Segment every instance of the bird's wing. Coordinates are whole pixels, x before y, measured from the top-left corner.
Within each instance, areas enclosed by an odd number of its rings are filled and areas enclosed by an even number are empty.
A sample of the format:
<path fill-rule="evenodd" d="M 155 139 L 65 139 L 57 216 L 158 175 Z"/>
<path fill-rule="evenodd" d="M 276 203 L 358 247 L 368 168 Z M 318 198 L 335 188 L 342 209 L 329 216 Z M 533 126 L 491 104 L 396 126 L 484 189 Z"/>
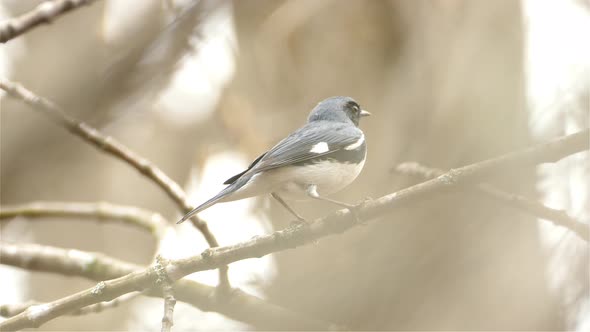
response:
<path fill-rule="evenodd" d="M 254 167 L 265 155 L 267 153 L 264 153 L 258 157 L 250 164 L 248 168 L 240 173 L 233 176 L 226 180 L 223 184 L 232 184 L 239 178 L 244 174 Z"/>
<path fill-rule="evenodd" d="M 363 134 L 361 130 L 354 126 L 342 123 L 338 123 L 319 121 L 308 123 L 308 124 L 294 132 L 275 146 L 261 157 L 259 161 L 252 166 L 248 172 L 252 174 L 279 167 L 290 165 L 333 153 L 360 142 L 363 138 Z"/>

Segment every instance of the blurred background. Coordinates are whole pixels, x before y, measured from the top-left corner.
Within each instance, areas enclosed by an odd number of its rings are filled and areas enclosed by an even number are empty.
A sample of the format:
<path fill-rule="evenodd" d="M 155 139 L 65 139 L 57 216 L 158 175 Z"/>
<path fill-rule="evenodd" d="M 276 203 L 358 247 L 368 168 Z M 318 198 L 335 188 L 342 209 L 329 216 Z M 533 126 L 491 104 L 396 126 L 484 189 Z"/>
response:
<path fill-rule="evenodd" d="M 465 165 L 588 127 L 590 108 L 590 44 L 584 41 L 590 33 L 590 2 L 586 0 L 419 0 L 362 1 L 310 0 L 285 1 L 99 0 L 0 46 L 0 76 L 19 82 L 43 97 L 51 98 L 71 114 L 115 137 L 156 164 L 188 190 L 195 205 L 218 191 L 225 179 L 245 168 L 249 162 L 306 121 L 308 113 L 323 98 L 335 95 L 351 96 L 374 115 L 361 123 L 368 142 L 368 161 L 356 182 L 334 198 L 350 202 L 382 196 L 421 181 L 392 171 L 397 164 L 411 160 L 442 169 Z M 571 232 L 482 196 L 458 192 L 415 204 L 368 225 L 300 248 L 230 265 L 232 284 L 280 306 L 357 330 L 589 330 L 590 322 L 588 244 Z M 0 92 L 1 205 L 40 201 L 105 201 L 154 209 L 173 221 L 181 215 L 165 194 L 131 168 L 85 144 L 32 109 Z M 149 235 L 124 226 L 55 219 L 33 222 L 16 218 L 1 224 L 2 241 L 40 244 L 99 252 L 138 264 L 149 264 L 157 248 L 167 258 L 187 257 L 201 252 L 207 244 L 189 223 L 174 227 L 158 245 Z M 494 180 L 496 187 L 535 199 L 587 222 L 590 209 L 588 152 L 543 167 L 507 173 Z M 223 246 L 286 227 L 292 218 L 268 196 L 214 206 L 202 214 Z M 160 330 L 162 299 L 141 298 L 113 310 L 82 317 L 63 317 L 43 325 L 42 330 Z M 28 272 L 0 265 L 0 296 L 2 304 L 53 300 L 94 285 L 92 280 Z M 252 326 L 179 303 L 176 308 L 174 330 L 257 330 Z M 1 0 L 0 21 L 28 12 L 41 0 Z M 295 202 L 294 207 L 309 219 L 323 216 L 336 209 L 320 202 Z M 217 284 L 217 272 L 210 271 L 189 276 L 211 285 Z"/>

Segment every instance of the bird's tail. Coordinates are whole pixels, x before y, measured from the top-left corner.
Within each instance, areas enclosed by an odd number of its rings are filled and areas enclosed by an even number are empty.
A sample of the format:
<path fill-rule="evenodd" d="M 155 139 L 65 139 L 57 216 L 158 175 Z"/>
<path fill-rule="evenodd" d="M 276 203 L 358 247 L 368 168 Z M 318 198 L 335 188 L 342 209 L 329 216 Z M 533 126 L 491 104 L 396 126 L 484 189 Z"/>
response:
<path fill-rule="evenodd" d="M 216 195 L 210 199 L 195 208 L 182 217 L 177 223 L 178 224 L 182 223 L 196 214 L 210 207 L 215 204 L 228 195 L 234 192 L 241 187 L 242 187 L 243 183 L 235 183 L 225 188 Z"/>

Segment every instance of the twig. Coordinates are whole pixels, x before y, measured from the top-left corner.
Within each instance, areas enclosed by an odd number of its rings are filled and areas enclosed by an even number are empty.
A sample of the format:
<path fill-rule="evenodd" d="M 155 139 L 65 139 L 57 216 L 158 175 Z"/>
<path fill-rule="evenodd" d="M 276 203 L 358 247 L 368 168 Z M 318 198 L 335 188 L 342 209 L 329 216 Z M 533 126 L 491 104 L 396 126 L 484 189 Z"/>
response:
<path fill-rule="evenodd" d="M 173 315 L 174 309 L 176 302 L 174 295 L 174 291 L 172 286 L 172 282 L 168 276 L 166 272 L 165 265 L 167 265 L 166 261 L 162 257 L 158 255 L 156 259 L 155 269 L 158 276 L 157 284 L 161 285 L 162 292 L 164 299 L 164 314 L 162 320 L 162 325 L 161 332 L 170 332 L 173 325 Z"/>
<path fill-rule="evenodd" d="M 190 304 L 203 311 L 215 311 L 233 319 L 245 322 L 264 330 L 288 329 L 297 330 L 325 330 L 333 328 L 335 325 L 313 319 L 269 303 L 257 297 L 236 289 L 220 298 L 216 296 L 219 292 L 217 288 L 201 284 L 191 280 L 179 280 L 174 285 L 177 300 Z M 97 281 L 117 278 L 142 269 L 142 267 L 102 255 L 75 250 L 76 251 L 34 244 L 9 244 L 0 242 L 0 254 L 2 264 L 22 268 L 27 270 L 54 273 L 70 276 L 78 276 Z M 144 295 L 163 297 L 163 294 L 155 288 Z"/>
<path fill-rule="evenodd" d="M 189 203 L 186 194 L 178 184 L 147 159 L 140 156 L 130 149 L 110 136 L 106 136 L 94 128 L 68 114 L 53 102 L 36 95 L 19 84 L 0 78 L 0 88 L 6 91 L 9 95 L 22 101 L 49 116 L 51 120 L 67 129 L 71 133 L 79 137 L 96 148 L 127 163 L 160 187 L 177 205 L 186 214 L 195 208 Z M 207 223 L 197 216 L 190 218 L 192 223 L 203 235 L 210 247 L 218 247 L 219 243 L 208 227 Z M 222 287 L 229 289 L 228 268 L 222 265 L 219 269 L 219 280 Z"/>
<path fill-rule="evenodd" d="M 0 23 L 0 43 L 4 43 L 22 34 L 39 25 L 44 23 L 48 24 L 59 16 L 82 6 L 92 4 L 95 0 L 54 0 L 42 2 L 34 9 L 22 15 L 5 21 Z"/>
<path fill-rule="evenodd" d="M 539 218 L 547 220 L 553 223 L 564 227 L 570 230 L 587 242 L 589 241 L 589 225 L 574 218 L 568 215 L 565 211 L 551 208 L 521 195 L 505 192 L 487 183 L 480 183 L 474 189 L 508 205 L 519 209 L 529 213 Z M 427 167 L 415 162 L 406 162 L 395 167 L 395 171 L 404 174 L 418 176 L 428 179 L 443 175 L 445 172 L 439 169 Z"/>
<path fill-rule="evenodd" d="M 195 272 L 217 268 L 220 266 L 248 258 L 254 258 L 306 244 L 326 236 L 341 233 L 357 225 L 357 219 L 368 221 L 373 218 L 417 200 L 455 188 L 459 185 L 479 181 L 509 167 L 532 165 L 548 162 L 554 162 L 575 153 L 588 150 L 589 144 L 588 137 L 590 130 L 587 129 L 578 133 L 562 137 L 548 143 L 536 145 L 530 148 L 452 170 L 436 178 L 365 203 L 359 207 L 355 218 L 347 209 L 341 210 L 307 224 L 295 226 L 267 235 L 255 237 L 247 241 L 226 247 L 209 248 L 200 255 L 183 259 L 169 261 L 165 268 L 167 274 L 173 281 Z M 38 311 L 31 315 L 25 312 L 0 323 L 0 327 L 11 329 L 38 326 L 67 312 L 100 301 L 111 299 L 132 291 L 140 291 L 154 286 L 159 275 L 153 266 L 142 271 L 137 271 L 116 279 L 100 283 L 94 287 L 60 299 L 47 304 L 43 311 Z M 31 320 L 31 316 L 35 316 L 35 320 Z"/>
<path fill-rule="evenodd" d="M 50 217 L 71 218 L 94 218 L 103 221 L 118 221 L 144 229 L 148 231 L 157 238 L 162 238 L 166 227 L 171 224 L 158 213 L 139 208 L 132 206 L 117 205 L 105 202 L 93 203 L 63 202 L 45 202 L 42 201 L 17 205 L 0 206 L 0 222 L 19 216 L 30 218 L 46 218 Z"/>
<path fill-rule="evenodd" d="M 71 316 L 80 316 L 95 313 L 99 313 L 106 310 L 115 308 L 125 303 L 135 299 L 143 293 L 140 292 L 135 292 L 126 294 L 111 301 L 98 303 L 85 307 L 79 309 L 67 314 Z M 29 307 L 43 304 L 42 302 L 34 301 L 27 301 L 27 302 L 16 304 L 4 304 L 0 305 L 0 316 L 5 317 L 11 317 L 27 310 Z"/>
<path fill-rule="evenodd" d="M 51 101 L 38 96 L 34 94 L 20 85 L 0 78 L 0 88 L 4 90 L 11 96 L 21 100 L 35 109 L 43 111 L 47 115 L 56 123 L 64 127 L 69 131 L 99 149 L 125 162 L 130 165 L 142 174 L 151 180 L 167 193 L 170 198 L 183 210 L 188 212 L 194 207 L 186 202 L 186 195 L 179 185 L 170 178 L 161 170 L 146 159 L 140 156 L 110 136 L 105 136 L 97 130 L 69 115 Z M 215 243 L 215 238 L 211 239 L 212 235 L 205 236 Z M 201 221 L 199 225 L 205 223 Z"/>
<path fill-rule="evenodd" d="M 29 307 L 31 306 L 40 304 L 40 302 L 34 301 L 27 301 L 27 302 L 15 304 L 1 304 L 0 307 L 0 316 L 5 317 L 10 317 L 14 316 L 23 312 Z"/>

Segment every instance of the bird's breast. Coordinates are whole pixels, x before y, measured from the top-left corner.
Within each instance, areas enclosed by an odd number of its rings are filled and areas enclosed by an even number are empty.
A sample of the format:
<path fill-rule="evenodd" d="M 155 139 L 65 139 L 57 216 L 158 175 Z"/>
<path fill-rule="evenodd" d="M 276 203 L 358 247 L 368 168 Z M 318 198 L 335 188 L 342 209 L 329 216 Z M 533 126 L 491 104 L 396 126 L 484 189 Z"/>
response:
<path fill-rule="evenodd" d="M 277 191 L 286 198 L 295 200 L 307 198 L 306 190 L 309 185 L 316 185 L 319 195 L 328 195 L 340 191 L 353 182 L 361 172 L 365 162 L 366 151 L 366 147 L 364 144 L 353 150 L 340 150 L 330 154 L 276 170 L 277 172 L 276 176 L 286 180 Z"/>
<path fill-rule="evenodd" d="M 328 195 L 340 191 L 353 182 L 363 169 L 366 155 L 366 146 L 364 140 L 357 145 L 351 144 L 351 149 L 342 149 L 337 151 L 288 166 L 276 168 L 256 174 L 249 180 L 247 184 L 224 200 L 229 201 L 274 192 L 278 193 L 281 197 L 291 200 L 300 200 L 309 199 L 306 190 L 311 185 L 317 186 L 317 190 L 320 195 Z"/>

